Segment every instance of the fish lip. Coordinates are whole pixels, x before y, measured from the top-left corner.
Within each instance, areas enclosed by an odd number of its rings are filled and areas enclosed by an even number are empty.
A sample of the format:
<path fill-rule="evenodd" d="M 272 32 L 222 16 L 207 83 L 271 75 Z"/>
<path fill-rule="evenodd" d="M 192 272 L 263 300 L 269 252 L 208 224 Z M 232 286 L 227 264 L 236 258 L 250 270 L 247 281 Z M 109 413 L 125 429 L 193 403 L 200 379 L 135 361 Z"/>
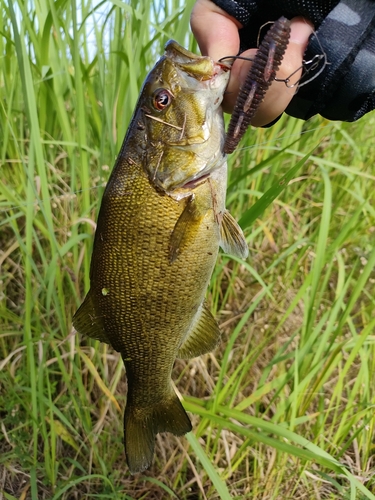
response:
<path fill-rule="evenodd" d="M 198 177 L 191 179 L 183 184 L 175 187 L 173 189 L 167 190 L 162 189 L 166 194 L 175 200 L 178 201 L 192 195 L 197 187 L 203 184 L 210 179 L 211 173 L 212 172 L 208 172 L 203 174 Z"/>
<path fill-rule="evenodd" d="M 208 56 L 201 56 L 194 53 L 186 49 L 173 39 L 169 39 L 166 44 L 164 48 L 166 53 L 172 52 L 175 55 L 177 55 L 184 59 L 184 62 L 189 62 L 193 59 L 194 60 L 212 60 L 214 63 L 225 71 L 230 71 L 232 64 L 220 61 L 215 61 Z"/>
<path fill-rule="evenodd" d="M 204 173 L 204 174 L 198 177 L 192 179 L 187 182 L 181 186 L 180 185 L 180 189 L 194 189 L 198 185 L 210 178 L 210 173 Z"/>
<path fill-rule="evenodd" d="M 189 51 L 173 40 L 169 40 L 165 46 L 165 56 L 171 60 L 177 66 L 192 77 L 201 82 L 214 80 L 221 75 L 230 71 L 230 67 L 227 63 L 218 62 L 207 56 L 199 56 Z"/>
<path fill-rule="evenodd" d="M 161 181 L 162 180 L 153 178 L 153 182 L 157 184 L 159 188 L 169 195 L 179 199 L 184 197 L 197 187 L 209 180 L 212 174 L 222 167 L 226 160 L 226 155 L 222 155 L 216 159 L 215 162 L 208 165 L 186 179 L 179 182 L 180 183 L 167 182 L 171 180 L 167 177 Z"/>
<path fill-rule="evenodd" d="M 184 197 L 191 193 L 191 191 L 208 180 L 212 172 L 210 170 L 209 172 L 205 171 L 200 173 L 194 177 L 190 177 L 189 180 L 183 182 L 172 186 L 165 186 L 166 182 L 159 179 L 153 178 L 152 180 L 153 184 L 157 189 L 166 194 L 173 197 L 177 196 L 179 199 Z"/>
<path fill-rule="evenodd" d="M 186 49 L 173 39 L 169 39 L 165 45 L 164 49 L 166 53 L 170 53 L 170 52 L 183 58 L 184 62 L 188 62 L 192 59 L 194 60 L 198 60 L 206 56 L 200 56 Z"/>

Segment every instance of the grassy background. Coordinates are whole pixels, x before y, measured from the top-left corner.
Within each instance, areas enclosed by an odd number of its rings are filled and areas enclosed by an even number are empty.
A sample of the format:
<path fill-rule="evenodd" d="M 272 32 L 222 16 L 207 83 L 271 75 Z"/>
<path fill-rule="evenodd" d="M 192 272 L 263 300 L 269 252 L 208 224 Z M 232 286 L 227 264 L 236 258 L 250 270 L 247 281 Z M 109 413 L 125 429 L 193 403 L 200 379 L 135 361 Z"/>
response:
<path fill-rule="evenodd" d="M 251 256 L 245 263 L 223 255 L 218 260 L 208 297 L 224 333 L 222 345 L 214 353 L 186 362 L 176 361 L 174 379 L 193 421 L 194 431 L 181 440 L 170 435 L 158 436 L 156 457 L 152 470 L 132 478 L 125 465 L 122 442 L 122 413 L 126 397 L 125 374 L 117 353 L 107 346 L 79 336 L 72 331 L 71 318 L 88 288 L 90 253 L 96 217 L 103 188 L 128 125 L 144 76 L 161 53 L 168 37 L 198 51 L 189 33 L 189 14 L 193 2 L 110 1 L 44 0 L 0 0 L 0 443 L 0 500 L 27 499 L 224 499 L 374 499 L 375 311 L 374 289 L 375 277 L 374 137 L 375 117 L 373 113 L 354 124 L 330 123 L 317 117 L 306 123 L 285 117 L 269 130 L 251 130 L 231 158 L 227 205 L 245 228 Z"/>

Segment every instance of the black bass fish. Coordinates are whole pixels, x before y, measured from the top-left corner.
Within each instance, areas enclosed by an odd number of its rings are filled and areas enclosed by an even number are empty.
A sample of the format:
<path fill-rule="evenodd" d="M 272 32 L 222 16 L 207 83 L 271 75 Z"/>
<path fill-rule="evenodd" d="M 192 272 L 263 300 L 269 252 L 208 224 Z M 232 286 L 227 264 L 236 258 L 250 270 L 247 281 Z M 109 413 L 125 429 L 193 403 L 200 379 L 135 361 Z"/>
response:
<path fill-rule="evenodd" d="M 128 382 L 128 392 L 124 420 L 124 438 L 126 458 L 131 473 L 139 472 L 149 467 L 152 461 L 156 434 L 167 431 L 179 436 L 192 430 L 191 423 L 171 384 L 171 372 L 176 358 L 190 359 L 213 350 L 221 339 L 219 327 L 205 304 L 205 295 L 220 246 L 227 252 L 246 258 L 248 250 L 242 231 L 225 208 L 227 168 L 223 150 L 225 131 L 220 103 L 229 77 L 229 68 L 206 57 L 196 56 L 173 41 L 166 44 L 165 53 L 146 78 L 130 125 L 104 194 L 97 224 L 90 271 L 91 288 L 72 321 L 78 332 L 109 344 L 123 356 Z"/>

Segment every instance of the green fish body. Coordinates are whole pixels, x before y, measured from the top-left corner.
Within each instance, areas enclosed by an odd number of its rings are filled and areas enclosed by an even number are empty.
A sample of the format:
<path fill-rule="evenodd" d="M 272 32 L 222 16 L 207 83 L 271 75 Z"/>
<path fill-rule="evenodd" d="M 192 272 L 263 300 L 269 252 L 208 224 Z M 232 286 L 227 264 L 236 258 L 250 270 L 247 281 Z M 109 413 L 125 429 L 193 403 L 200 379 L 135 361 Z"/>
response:
<path fill-rule="evenodd" d="M 211 351 L 219 343 L 220 333 L 217 323 L 203 301 L 221 244 L 225 251 L 247 257 L 247 246 L 240 228 L 225 209 L 226 175 L 226 160 L 222 150 L 224 139 L 224 126 L 220 105 L 229 75 L 228 69 L 206 57 L 198 57 L 172 41 L 167 44 L 165 53 L 147 77 L 122 147 L 104 194 L 98 219 L 91 264 L 89 293 L 72 320 L 77 331 L 109 344 L 123 356 L 128 382 L 128 392 L 124 420 L 124 439 L 127 462 L 132 473 L 147 469 L 152 461 L 156 433 L 167 431 L 179 436 L 191 430 L 191 423 L 171 384 L 171 373 L 176 357 L 188 359 Z"/>

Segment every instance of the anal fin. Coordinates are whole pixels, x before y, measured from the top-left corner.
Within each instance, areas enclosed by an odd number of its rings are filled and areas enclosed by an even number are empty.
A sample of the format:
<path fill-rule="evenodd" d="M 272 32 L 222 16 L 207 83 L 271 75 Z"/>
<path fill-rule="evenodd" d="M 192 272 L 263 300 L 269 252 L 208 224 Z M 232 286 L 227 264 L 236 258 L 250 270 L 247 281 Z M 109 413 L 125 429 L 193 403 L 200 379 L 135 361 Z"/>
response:
<path fill-rule="evenodd" d="M 218 325 L 212 314 L 208 309 L 205 304 L 202 304 L 198 310 L 195 319 L 195 321 L 178 352 L 177 357 L 183 359 L 190 359 L 212 351 L 216 348 L 220 341 L 221 333 Z"/>
<path fill-rule="evenodd" d="M 88 336 L 93 339 L 108 343 L 109 344 L 110 342 L 105 332 L 103 324 L 101 318 L 97 316 L 93 302 L 91 289 L 86 296 L 83 302 L 79 308 L 76 312 L 73 318 L 73 325 L 76 330 L 81 334 Z"/>
<path fill-rule="evenodd" d="M 229 212 L 228 210 L 225 210 L 223 214 L 220 229 L 221 240 L 220 245 L 224 252 L 231 255 L 244 259 L 248 258 L 248 247 L 242 230 L 238 224 Z"/>

